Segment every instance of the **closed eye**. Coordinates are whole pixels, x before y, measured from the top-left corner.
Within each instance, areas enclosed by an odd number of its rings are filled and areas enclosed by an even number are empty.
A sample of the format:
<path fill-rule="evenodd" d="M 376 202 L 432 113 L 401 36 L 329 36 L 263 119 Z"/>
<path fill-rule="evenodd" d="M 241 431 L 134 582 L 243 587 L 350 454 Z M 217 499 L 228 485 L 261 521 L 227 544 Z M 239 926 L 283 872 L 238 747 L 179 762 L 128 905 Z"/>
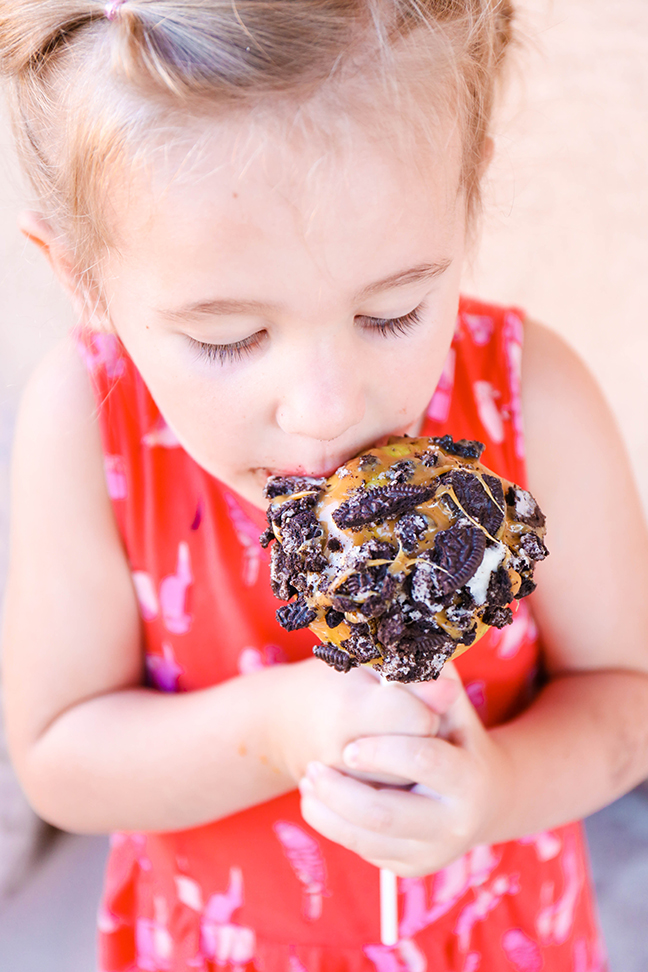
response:
<path fill-rule="evenodd" d="M 242 360 L 249 355 L 261 344 L 266 332 L 260 331 L 242 340 L 228 344 L 213 344 L 198 341 L 188 336 L 189 345 L 197 352 L 199 357 L 224 364 L 230 362 Z"/>
<path fill-rule="evenodd" d="M 359 315 L 354 319 L 359 322 L 364 329 L 370 331 L 376 331 L 383 336 L 404 335 L 421 323 L 421 313 L 422 305 L 419 306 L 407 314 L 397 318 L 386 319 L 369 317 L 363 315 Z"/>

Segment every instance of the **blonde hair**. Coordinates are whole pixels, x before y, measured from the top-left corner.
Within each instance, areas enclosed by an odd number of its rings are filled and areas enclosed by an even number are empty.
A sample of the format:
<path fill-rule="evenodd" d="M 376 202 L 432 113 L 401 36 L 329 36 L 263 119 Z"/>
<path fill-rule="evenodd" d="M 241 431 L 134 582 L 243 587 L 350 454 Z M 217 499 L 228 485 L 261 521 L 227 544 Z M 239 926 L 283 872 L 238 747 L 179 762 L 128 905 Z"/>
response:
<path fill-rule="evenodd" d="M 417 34 L 425 63 L 426 45 L 430 52 L 424 80 L 431 104 L 437 87 L 451 79 L 461 124 L 463 149 L 462 182 L 469 215 L 478 209 L 480 172 L 496 87 L 512 35 L 513 10 L 509 0 L 125 0 L 108 6 L 101 0 L 0 0 L 0 68 L 8 80 L 10 109 L 22 164 L 45 210 L 73 249 L 80 267 L 87 268 L 97 257 L 97 246 L 109 239 L 110 170 L 114 165 L 130 160 L 157 128 L 158 138 L 169 118 L 215 109 L 248 108 L 277 98 L 310 94 L 357 64 L 362 72 L 380 63 L 397 91 L 396 46 Z M 439 72 L 439 45 L 446 51 L 446 70 Z"/>

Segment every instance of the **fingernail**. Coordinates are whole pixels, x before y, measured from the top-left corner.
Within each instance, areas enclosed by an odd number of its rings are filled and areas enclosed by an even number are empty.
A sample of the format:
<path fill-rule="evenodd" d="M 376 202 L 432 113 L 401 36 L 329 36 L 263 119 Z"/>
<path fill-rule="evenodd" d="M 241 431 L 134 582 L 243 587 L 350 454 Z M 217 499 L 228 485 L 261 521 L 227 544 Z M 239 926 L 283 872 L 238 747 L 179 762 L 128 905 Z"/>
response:
<path fill-rule="evenodd" d="M 357 767 L 360 761 L 360 750 L 358 744 L 353 742 L 346 746 L 343 752 L 343 759 L 346 765 L 352 768 Z"/>
<path fill-rule="evenodd" d="M 325 770 L 325 768 L 322 763 L 314 761 L 308 764 L 306 768 L 306 774 L 310 781 L 317 781 L 322 775 Z"/>
<path fill-rule="evenodd" d="M 299 782 L 298 787 L 301 794 L 307 795 L 311 795 L 315 792 L 315 788 L 311 780 L 304 776 Z"/>

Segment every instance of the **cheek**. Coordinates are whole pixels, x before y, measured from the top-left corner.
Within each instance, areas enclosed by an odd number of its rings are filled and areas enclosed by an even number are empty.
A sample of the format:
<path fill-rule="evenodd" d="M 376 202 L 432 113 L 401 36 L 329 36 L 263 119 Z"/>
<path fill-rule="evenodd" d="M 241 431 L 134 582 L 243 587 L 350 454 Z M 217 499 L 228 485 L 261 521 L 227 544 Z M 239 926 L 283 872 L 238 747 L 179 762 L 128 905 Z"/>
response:
<path fill-rule="evenodd" d="M 384 354 L 381 378 L 376 385 L 376 395 L 383 398 L 383 406 L 391 407 L 398 414 L 413 420 L 425 410 L 441 375 L 454 334 L 455 316 L 453 315 L 441 326 L 432 328 L 403 342 L 400 346 L 396 343 Z"/>

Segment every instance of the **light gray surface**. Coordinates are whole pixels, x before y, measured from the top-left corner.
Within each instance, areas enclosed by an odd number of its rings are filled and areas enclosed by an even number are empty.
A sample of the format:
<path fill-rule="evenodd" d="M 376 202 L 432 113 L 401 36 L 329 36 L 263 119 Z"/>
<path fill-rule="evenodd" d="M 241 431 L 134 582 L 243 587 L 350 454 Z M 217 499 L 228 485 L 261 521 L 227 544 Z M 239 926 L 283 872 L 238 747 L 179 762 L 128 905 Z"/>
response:
<path fill-rule="evenodd" d="M 648 968 L 648 786 L 644 785 L 588 819 L 587 829 L 592 857 L 592 868 L 598 899 L 602 926 L 610 957 L 611 972 L 646 972 Z"/>
<path fill-rule="evenodd" d="M 92 972 L 96 969 L 95 956 L 95 939 L 96 917 L 107 845 L 106 838 L 59 834 L 53 841 L 32 871 L 28 882 L 14 895 L 3 903 L 0 913 L 0 972 Z"/>

